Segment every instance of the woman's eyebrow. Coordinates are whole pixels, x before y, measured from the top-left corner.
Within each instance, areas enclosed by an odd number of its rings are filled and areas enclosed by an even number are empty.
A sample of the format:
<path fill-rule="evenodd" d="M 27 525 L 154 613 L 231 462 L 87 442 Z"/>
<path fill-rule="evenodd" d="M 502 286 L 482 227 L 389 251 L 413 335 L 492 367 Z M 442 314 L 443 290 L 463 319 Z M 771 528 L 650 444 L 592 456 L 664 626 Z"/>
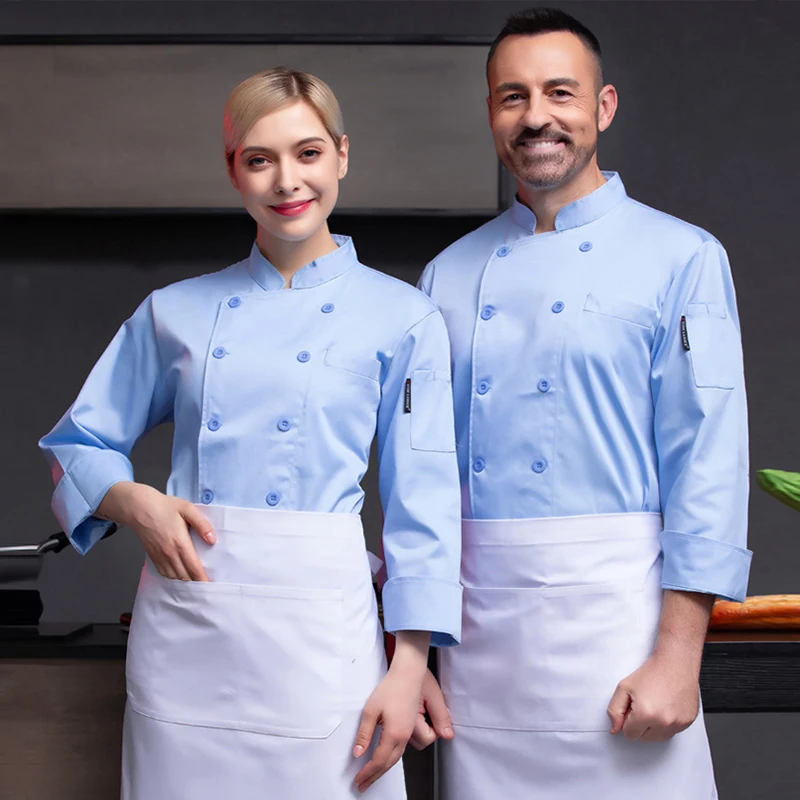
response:
<path fill-rule="evenodd" d="M 262 146 L 248 146 L 241 151 L 242 156 L 252 152 L 265 152 L 269 153 L 273 152 L 271 148 Z M 324 143 L 325 140 L 321 137 L 308 137 L 297 142 L 294 146 L 297 147 L 303 146 L 307 144 L 317 142 Z"/>

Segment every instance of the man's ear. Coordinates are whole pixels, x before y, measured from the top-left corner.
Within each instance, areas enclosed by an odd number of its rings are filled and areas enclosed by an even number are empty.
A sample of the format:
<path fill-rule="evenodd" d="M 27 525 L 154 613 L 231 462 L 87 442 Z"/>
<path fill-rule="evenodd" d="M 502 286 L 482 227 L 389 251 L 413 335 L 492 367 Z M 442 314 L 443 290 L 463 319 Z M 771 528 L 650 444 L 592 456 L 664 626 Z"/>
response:
<path fill-rule="evenodd" d="M 603 87 L 600 92 L 598 98 L 598 130 L 602 132 L 608 129 L 612 122 L 618 107 L 618 95 L 615 87 L 609 84 Z"/>

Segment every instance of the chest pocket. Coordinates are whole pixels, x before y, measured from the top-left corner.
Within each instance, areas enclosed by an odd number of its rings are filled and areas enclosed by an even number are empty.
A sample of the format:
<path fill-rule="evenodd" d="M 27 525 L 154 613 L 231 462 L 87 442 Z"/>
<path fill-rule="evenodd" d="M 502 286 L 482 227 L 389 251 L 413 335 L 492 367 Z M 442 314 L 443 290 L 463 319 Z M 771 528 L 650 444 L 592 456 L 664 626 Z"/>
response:
<path fill-rule="evenodd" d="M 327 350 L 324 359 L 324 364 L 328 367 L 374 382 L 379 382 L 381 364 L 377 359 L 353 354 L 334 347 Z"/>
<path fill-rule="evenodd" d="M 574 355 L 596 377 L 605 373 L 612 375 L 649 375 L 651 349 L 658 318 L 656 310 L 624 299 L 590 293 L 586 296 L 579 323 L 579 349 Z"/>
<path fill-rule="evenodd" d="M 567 338 L 566 349 L 577 375 L 581 377 L 587 390 L 593 393 L 608 391 L 615 395 L 620 384 L 624 384 L 626 392 L 638 397 L 648 396 L 651 364 L 651 351 L 657 326 L 658 312 L 646 306 L 612 296 L 591 293 L 586 295 L 582 310 L 578 313 L 576 336 Z"/>
<path fill-rule="evenodd" d="M 365 426 L 358 437 L 374 430 L 375 418 L 380 400 L 381 393 L 379 380 L 381 365 L 377 359 L 333 347 L 326 351 L 323 361 L 319 384 L 311 390 L 317 406 L 326 413 L 333 414 L 341 431 L 346 432 L 350 425 L 356 425 L 360 429 Z"/>
<path fill-rule="evenodd" d="M 586 298 L 583 311 L 608 317 L 652 330 L 655 326 L 657 321 L 657 314 L 656 310 L 633 302 L 612 297 L 602 297 L 589 293 Z"/>

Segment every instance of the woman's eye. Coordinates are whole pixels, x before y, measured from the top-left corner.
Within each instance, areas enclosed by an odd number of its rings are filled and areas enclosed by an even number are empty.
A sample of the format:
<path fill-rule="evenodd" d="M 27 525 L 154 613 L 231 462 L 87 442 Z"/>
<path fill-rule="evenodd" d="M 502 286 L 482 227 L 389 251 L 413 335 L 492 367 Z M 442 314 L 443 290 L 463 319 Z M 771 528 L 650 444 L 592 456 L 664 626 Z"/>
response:
<path fill-rule="evenodd" d="M 306 158 L 312 158 L 320 154 L 320 151 L 313 149 L 304 150 L 301 154 L 301 157 Z"/>
<path fill-rule="evenodd" d="M 267 162 L 267 158 L 260 156 L 259 156 L 248 159 L 247 164 L 251 167 L 257 167 L 264 166 Z"/>

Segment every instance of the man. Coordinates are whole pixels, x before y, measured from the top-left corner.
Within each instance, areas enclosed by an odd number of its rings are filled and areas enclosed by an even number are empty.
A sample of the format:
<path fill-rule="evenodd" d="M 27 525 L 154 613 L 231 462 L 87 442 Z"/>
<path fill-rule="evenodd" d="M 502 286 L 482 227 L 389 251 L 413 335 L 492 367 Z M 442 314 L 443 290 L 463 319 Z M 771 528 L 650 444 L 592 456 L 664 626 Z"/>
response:
<path fill-rule="evenodd" d="M 641 800 L 710 800 L 717 796 L 697 687 L 703 646 L 714 596 L 744 599 L 751 554 L 745 547 L 748 486 L 747 422 L 739 325 L 727 254 L 709 233 L 628 199 L 619 175 L 599 171 L 596 153 L 598 133 L 609 128 L 617 108 L 617 90 L 603 83 L 600 45 L 590 31 L 564 12 L 538 8 L 512 16 L 493 44 L 487 61 L 489 119 L 498 155 L 518 184 L 513 208 L 450 246 L 426 268 L 420 285 L 442 309 L 451 337 L 457 434 L 462 486 L 464 615 L 462 645 L 440 656 L 440 678 L 455 737 L 432 678 L 422 696 L 434 726 L 417 725 L 418 746 L 441 735 L 442 800 Z"/>

